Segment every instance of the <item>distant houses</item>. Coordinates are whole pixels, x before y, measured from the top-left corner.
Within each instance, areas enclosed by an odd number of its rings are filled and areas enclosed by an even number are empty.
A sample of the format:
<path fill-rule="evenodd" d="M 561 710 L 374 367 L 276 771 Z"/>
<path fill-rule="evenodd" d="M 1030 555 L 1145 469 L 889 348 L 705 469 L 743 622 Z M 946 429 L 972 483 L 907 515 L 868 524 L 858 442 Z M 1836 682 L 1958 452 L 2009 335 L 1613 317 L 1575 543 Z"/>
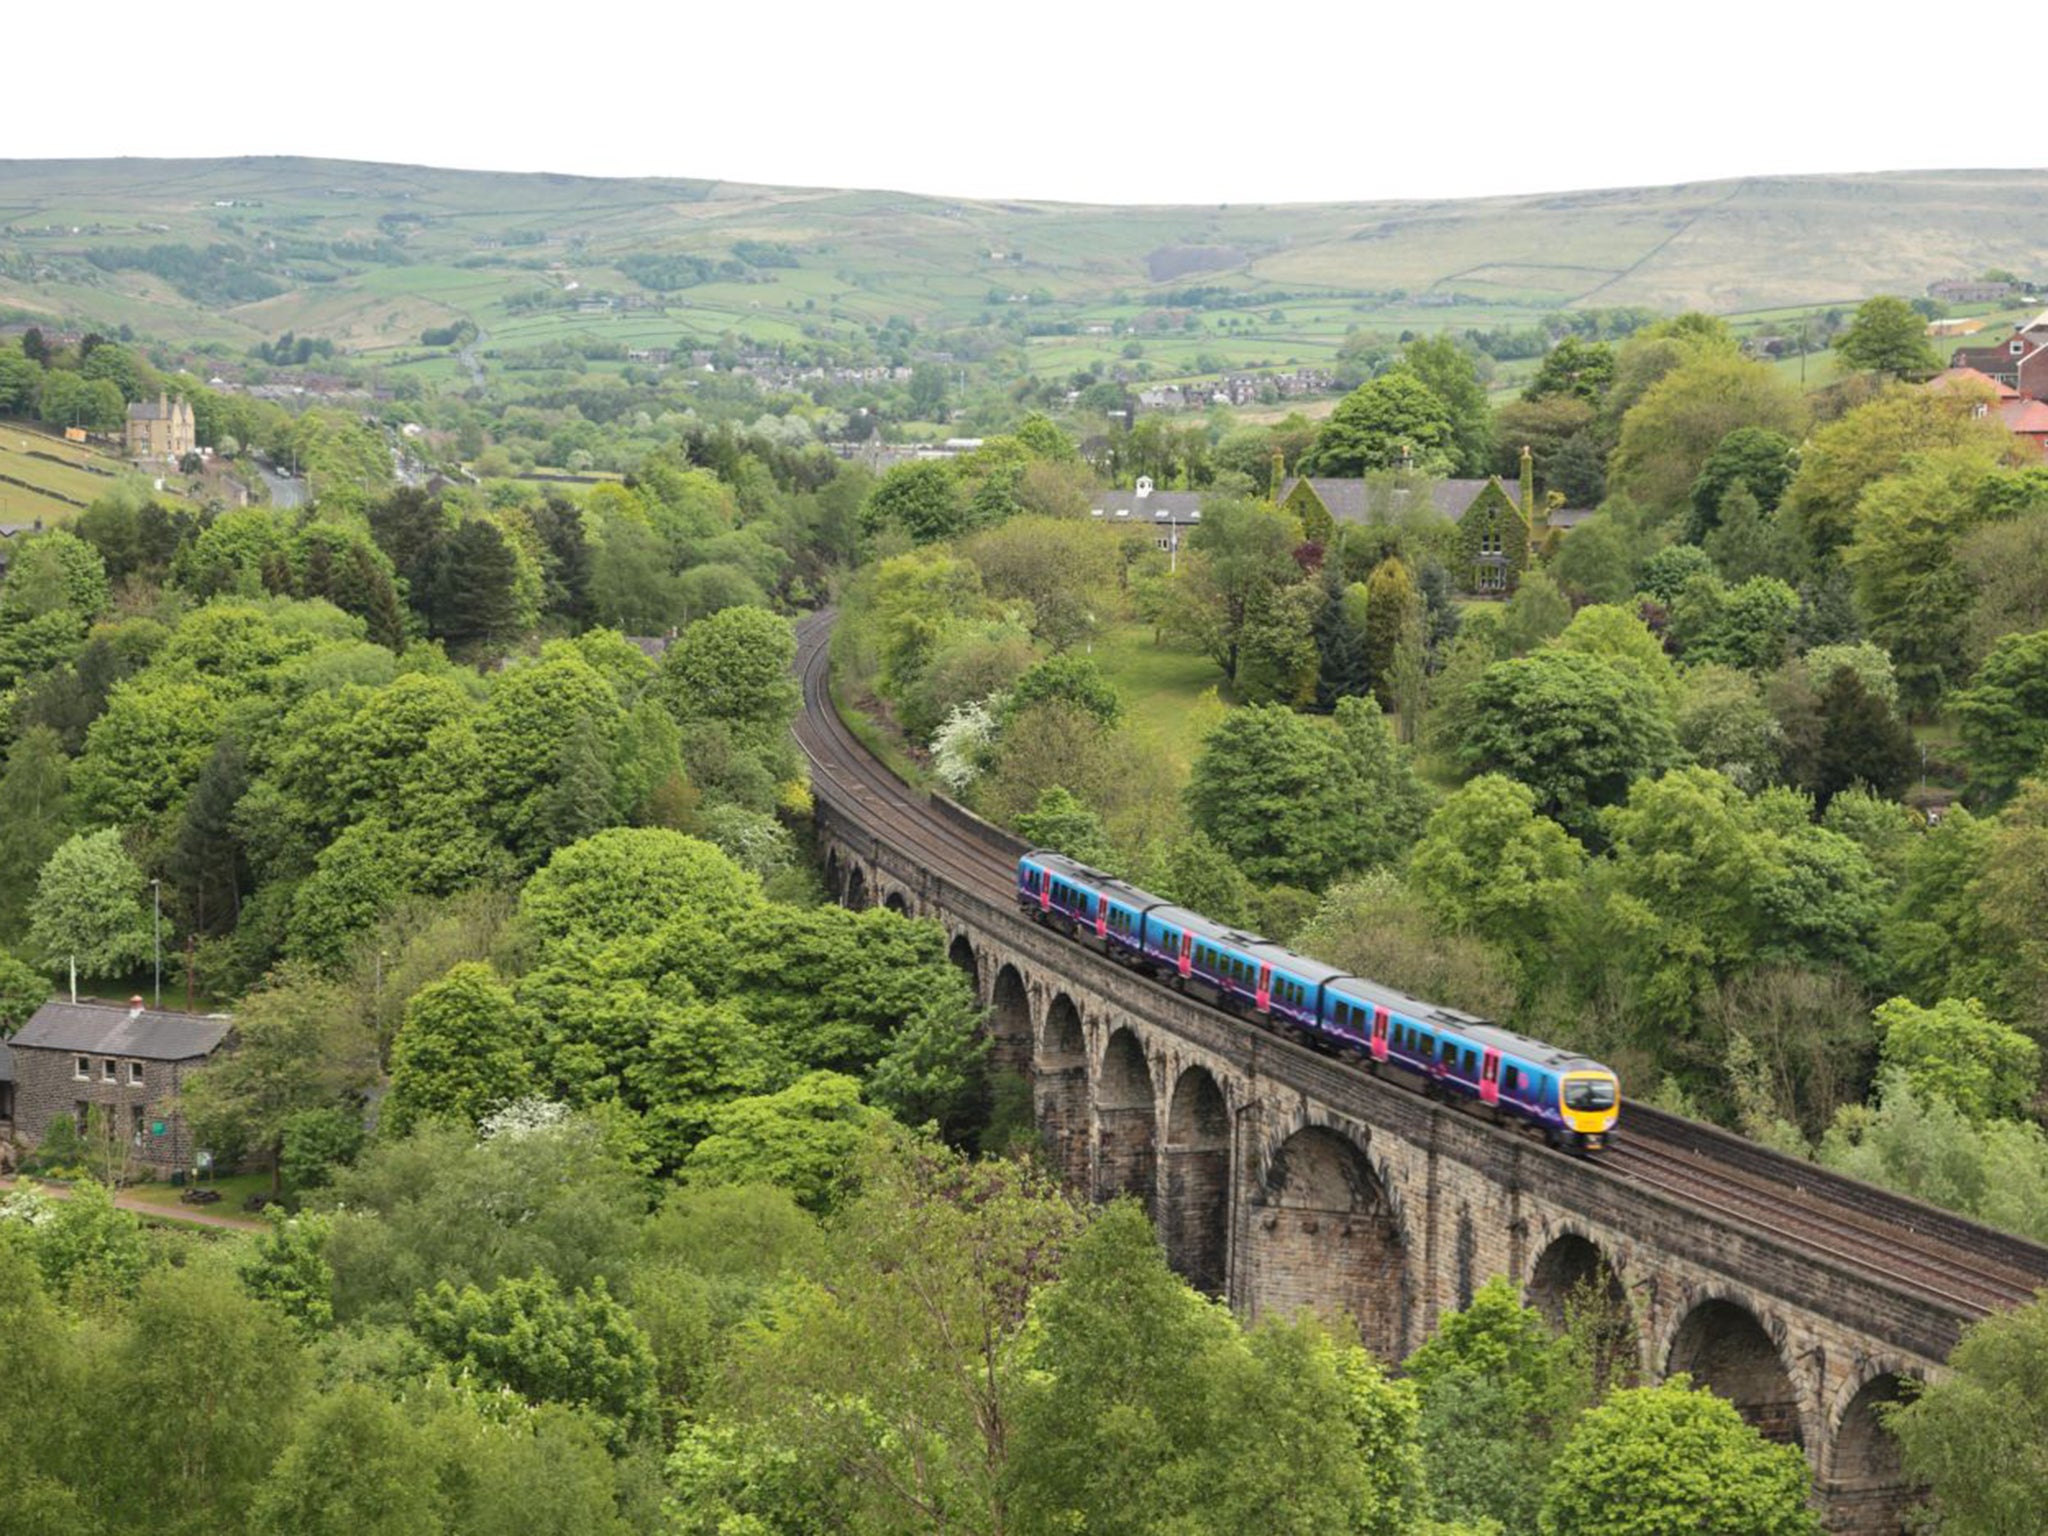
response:
<path fill-rule="evenodd" d="M 1927 383 L 1927 388 L 1938 391 L 1977 390 L 1983 394 L 1973 413 L 1987 419 L 1994 410 L 2010 432 L 2030 445 L 2037 455 L 2048 460 L 2048 403 L 2024 395 L 2010 383 L 1968 368 L 1950 368 Z"/>
<path fill-rule="evenodd" d="M 1951 355 L 1951 368 L 1969 370 L 2015 389 L 2019 395 L 2035 400 L 2048 401 L 2048 310 L 2014 329 L 2010 335 L 1990 346 L 1956 348 Z"/>

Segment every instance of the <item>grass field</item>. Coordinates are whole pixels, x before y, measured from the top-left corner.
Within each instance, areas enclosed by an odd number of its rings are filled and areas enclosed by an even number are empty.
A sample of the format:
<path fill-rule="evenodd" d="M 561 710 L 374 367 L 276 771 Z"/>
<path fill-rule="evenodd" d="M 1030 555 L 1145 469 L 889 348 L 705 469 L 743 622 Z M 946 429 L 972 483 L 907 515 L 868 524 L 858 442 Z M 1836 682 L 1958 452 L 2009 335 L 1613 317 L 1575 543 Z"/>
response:
<path fill-rule="evenodd" d="M 1128 320 L 1195 287 L 1246 297 L 1251 305 L 1202 309 L 1200 330 L 1146 344 L 1160 366 L 1185 371 L 1203 349 L 1232 364 L 1324 360 L 1351 326 L 1394 333 L 1525 323 L 1552 309 L 1617 305 L 1704 309 L 1761 323 L 1788 309 L 1851 303 L 1872 292 L 1921 293 L 1929 281 L 2004 265 L 2031 272 L 2048 240 L 2048 172 L 1937 172 L 1779 178 L 1449 201 L 1122 207 L 952 199 L 897 192 L 764 187 L 686 179 L 606 181 L 271 157 L 202 161 L 0 161 L 0 270 L 35 275 L 0 278 L 0 307 L 181 342 L 220 340 L 237 349 L 287 329 L 324 335 L 368 356 L 414 346 L 422 328 L 468 317 L 499 347 L 535 347 L 581 334 L 659 344 L 735 331 L 765 342 L 857 334 L 900 315 L 928 336 L 1006 314 L 1010 295 L 1034 295 L 1032 319 Z M 661 307 L 588 316 L 571 309 L 512 312 L 506 301 L 529 291 L 634 294 L 619 264 L 634 254 L 686 254 L 721 263 L 745 238 L 787 243 L 799 263 L 654 296 Z M 155 244 L 228 249 L 282 293 L 229 304 L 125 261 Z M 1033 370 L 1047 375 L 1116 355 L 1121 341 L 1081 336 L 1033 339 Z M 403 364 L 442 385 L 460 377 L 424 362 Z"/>
<path fill-rule="evenodd" d="M 134 471 L 117 459 L 72 444 L 37 427 L 13 421 L 0 421 L 0 522 L 32 522 L 39 519 L 52 526 L 63 523 Z"/>
<path fill-rule="evenodd" d="M 1184 781 L 1204 734 L 1213 726 L 1221 707 L 1215 697 L 1224 682 L 1220 669 L 1206 656 L 1157 643 L 1148 625 L 1127 624 L 1110 627 L 1095 639 L 1089 654 L 1119 690 L 1137 728 L 1148 735 Z"/>

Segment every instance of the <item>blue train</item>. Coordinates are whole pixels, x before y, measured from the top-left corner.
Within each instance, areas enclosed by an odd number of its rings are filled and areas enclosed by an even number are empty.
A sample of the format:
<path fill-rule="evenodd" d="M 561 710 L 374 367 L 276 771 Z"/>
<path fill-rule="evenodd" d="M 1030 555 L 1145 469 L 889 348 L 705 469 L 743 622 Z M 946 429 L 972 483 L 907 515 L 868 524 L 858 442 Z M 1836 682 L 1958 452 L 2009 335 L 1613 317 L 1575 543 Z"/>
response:
<path fill-rule="evenodd" d="M 1184 988 L 1192 981 L 1213 990 L 1220 1005 L 1334 1050 L 1356 1055 L 1375 1073 L 1391 1067 L 1419 1078 L 1426 1092 L 1474 1101 L 1498 1121 L 1523 1123 L 1540 1131 L 1551 1145 L 1591 1152 L 1611 1139 L 1619 1112 L 1619 1082 L 1608 1068 L 1586 1057 L 1534 1040 L 1485 1020 L 1418 1000 L 1194 913 L 1055 853 L 1033 850 L 1018 861 L 1016 896 L 1021 908 L 1041 922 L 1093 943 Z"/>

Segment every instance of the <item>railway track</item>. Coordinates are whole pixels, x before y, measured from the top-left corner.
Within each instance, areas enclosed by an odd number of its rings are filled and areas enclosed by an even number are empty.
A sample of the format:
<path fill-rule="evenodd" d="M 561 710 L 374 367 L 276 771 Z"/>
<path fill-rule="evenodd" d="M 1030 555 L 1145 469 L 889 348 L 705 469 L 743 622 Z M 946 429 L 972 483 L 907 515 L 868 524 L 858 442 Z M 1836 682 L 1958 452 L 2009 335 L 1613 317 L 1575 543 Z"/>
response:
<path fill-rule="evenodd" d="M 2048 1286 L 2048 1248 L 1980 1226 L 1961 1217 L 1741 1140 L 1718 1130 L 1650 1110 L 1625 1106 L 1620 1135 L 1596 1165 L 1601 1174 L 1659 1192 L 1719 1223 L 1742 1229 L 1938 1305 L 1965 1320 L 2026 1302 Z M 795 732 L 815 777 L 858 806 L 866 828 L 926 869 L 984 900 L 1007 908 L 1014 888 L 1014 852 L 999 845 L 993 828 L 984 832 L 946 814 L 882 765 L 842 722 L 829 694 L 830 614 L 825 612 L 800 624 L 797 665 L 805 704 Z"/>

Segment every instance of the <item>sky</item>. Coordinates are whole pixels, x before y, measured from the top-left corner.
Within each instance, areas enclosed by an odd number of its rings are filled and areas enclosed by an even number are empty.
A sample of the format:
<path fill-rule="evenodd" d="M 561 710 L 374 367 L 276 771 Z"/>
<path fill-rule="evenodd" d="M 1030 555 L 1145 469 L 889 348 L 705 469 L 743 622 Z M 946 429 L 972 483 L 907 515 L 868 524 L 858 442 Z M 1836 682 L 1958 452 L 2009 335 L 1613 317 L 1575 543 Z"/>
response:
<path fill-rule="evenodd" d="M 1 158 L 295 154 L 495 170 L 681 176 L 790 185 L 882 188 L 943 195 L 1111 202 L 1242 203 L 1425 198 L 1672 183 L 1750 175 L 2027 165 L 2031 140 L 1975 110 L 1943 110 L 1943 84 L 1997 71 L 2005 55 L 1995 29 L 1930 34 L 1924 16 L 1894 6 L 1724 0 L 1709 7 L 1553 2 L 1156 4 L 767 0 L 716 5 L 352 0 L 340 6 L 223 0 L 184 6 L 114 0 L 94 7 L 89 39 L 64 7 L 10 6 Z"/>

